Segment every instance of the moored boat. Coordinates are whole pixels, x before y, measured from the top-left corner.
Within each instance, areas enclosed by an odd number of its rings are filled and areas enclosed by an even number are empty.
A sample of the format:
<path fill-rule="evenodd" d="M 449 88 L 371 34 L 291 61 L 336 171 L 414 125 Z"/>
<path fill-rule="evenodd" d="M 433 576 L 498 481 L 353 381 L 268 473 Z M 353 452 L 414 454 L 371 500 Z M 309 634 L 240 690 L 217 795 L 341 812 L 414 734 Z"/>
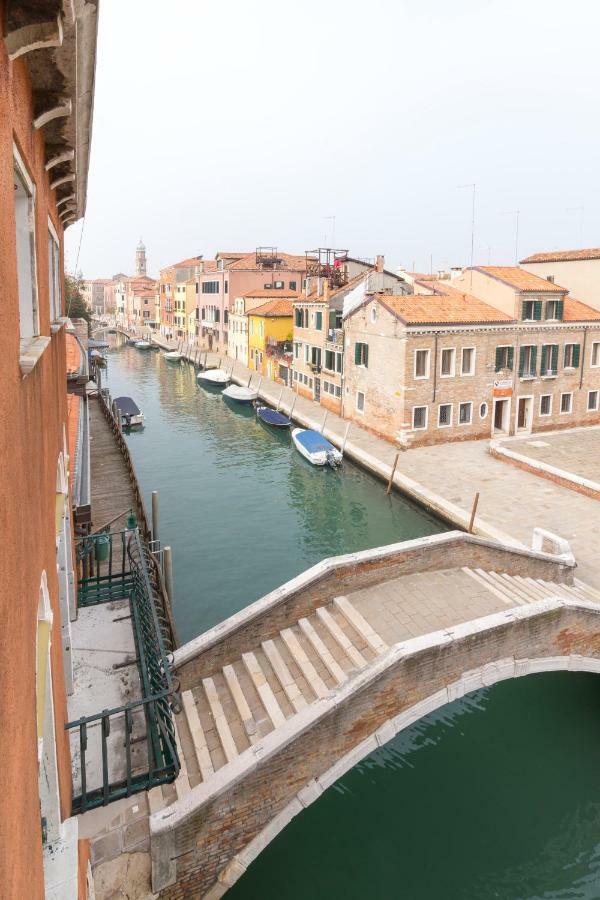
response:
<path fill-rule="evenodd" d="M 250 403 L 258 398 L 258 391 L 249 387 L 231 384 L 223 391 L 222 396 L 228 399 L 241 403 Z"/>
<path fill-rule="evenodd" d="M 274 427 L 283 428 L 291 426 L 291 419 L 278 411 L 266 406 L 257 406 L 256 411 L 258 418 L 265 423 Z"/>
<path fill-rule="evenodd" d="M 231 379 L 230 374 L 223 369 L 216 368 L 214 369 L 203 370 L 198 373 L 197 378 L 198 381 L 211 385 L 227 385 Z"/>
<path fill-rule="evenodd" d="M 150 342 L 143 340 L 137 340 L 135 343 L 135 347 L 140 350 L 145 350 L 149 349 L 151 345 Z"/>
<path fill-rule="evenodd" d="M 144 415 L 132 398 L 125 396 L 114 398 L 114 404 L 120 411 L 122 427 L 129 429 L 140 428 L 144 426 Z"/>
<path fill-rule="evenodd" d="M 167 360 L 175 362 L 175 361 L 179 361 L 182 359 L 182 355 L 177 351 L 168 351 L 163 354 L 164 358 Z"/>
<path fill-rule="evenodd" d="M 292 439 L 296 448 L 301 454 L 305 458 L 314 465 L 319 466 L 323 466 L 327 465 L 334 467 L 341 464 L 343 458 L 342 453 L 321 434 L 316 431 L 308 429 L 294 428 L 292 431 Z"/>

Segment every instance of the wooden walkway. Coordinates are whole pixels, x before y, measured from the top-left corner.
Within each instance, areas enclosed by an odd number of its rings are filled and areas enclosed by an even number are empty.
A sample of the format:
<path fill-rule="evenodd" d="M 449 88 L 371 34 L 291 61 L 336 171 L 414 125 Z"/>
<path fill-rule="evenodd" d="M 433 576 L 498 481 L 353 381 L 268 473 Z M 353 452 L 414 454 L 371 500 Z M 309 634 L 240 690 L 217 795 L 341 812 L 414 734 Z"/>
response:
<path fill-rule="evenodd" d="M 127 511 L 136 506 L 134 493 L 125 461 L 112 431 L 96 398 L 89 397 L 91 473 L 91 498 L 92 530 L 97 531 L 121 513 L 125 514 L 111 526 L 111 530 L 120 530 L 125 527 Z"/>

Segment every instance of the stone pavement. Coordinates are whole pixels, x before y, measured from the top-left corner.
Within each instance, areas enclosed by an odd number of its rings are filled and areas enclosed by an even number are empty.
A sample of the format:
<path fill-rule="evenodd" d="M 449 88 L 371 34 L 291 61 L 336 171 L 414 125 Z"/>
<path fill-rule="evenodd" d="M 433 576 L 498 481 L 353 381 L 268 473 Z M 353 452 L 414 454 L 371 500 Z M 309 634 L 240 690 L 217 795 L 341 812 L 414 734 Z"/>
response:
<path fill-rule="evenodd" d="M 588 426 L 588 427 L 516 437 L 498 442 L 501 446 L 538 462 L 544 463 L 593 482 L 600 483 L 600 426 Z"/>

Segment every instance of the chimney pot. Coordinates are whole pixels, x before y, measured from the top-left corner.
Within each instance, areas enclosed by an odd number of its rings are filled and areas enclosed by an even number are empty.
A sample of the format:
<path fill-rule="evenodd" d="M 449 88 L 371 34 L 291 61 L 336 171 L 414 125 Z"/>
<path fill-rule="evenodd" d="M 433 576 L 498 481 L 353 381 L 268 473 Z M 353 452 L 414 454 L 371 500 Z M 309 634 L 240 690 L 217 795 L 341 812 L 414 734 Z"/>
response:
<path fill-rule="evenodd" d="M 384 271 L 384 255 L 379 253 L 376 257 L 376 271 L 380 273 Z"/>

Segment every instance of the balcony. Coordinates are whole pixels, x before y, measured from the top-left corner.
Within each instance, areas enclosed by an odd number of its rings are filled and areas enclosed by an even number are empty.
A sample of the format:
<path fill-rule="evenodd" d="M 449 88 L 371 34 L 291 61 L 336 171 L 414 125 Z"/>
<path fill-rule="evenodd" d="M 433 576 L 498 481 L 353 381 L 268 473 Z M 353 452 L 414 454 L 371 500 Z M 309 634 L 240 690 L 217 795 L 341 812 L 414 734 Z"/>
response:
<path fill-rule="evenodd" d="M 277 341 L 276 339 L 269 337 L 266 341 L 266 354 L 268 357 L 277 358 L 289 357 L 291 358 L 293 350 L 293 346 L 291 341 Z"/>
<path fill-rule="evenodd" d="M 332 348 L 339 349 L 343 349 L 343 331 L 340 327 L 340 329 L 328 329 L 326 343 L 332 345 Z"/>

